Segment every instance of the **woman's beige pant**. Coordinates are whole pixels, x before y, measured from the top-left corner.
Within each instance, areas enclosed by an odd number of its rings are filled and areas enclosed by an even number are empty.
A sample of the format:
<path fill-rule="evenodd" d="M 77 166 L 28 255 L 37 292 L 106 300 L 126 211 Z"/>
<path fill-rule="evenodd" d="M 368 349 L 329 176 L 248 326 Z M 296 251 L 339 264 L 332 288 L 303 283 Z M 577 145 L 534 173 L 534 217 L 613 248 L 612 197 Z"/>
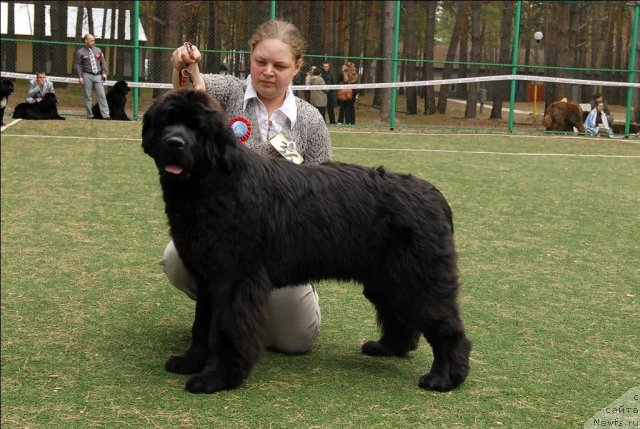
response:
<path fill-rule="evenodd" d="M 272 291 L 267 303 L 267 345 L 285 353 L 295 354 L 308 352 L 319 332 L 321 321 L 321 316 L 318 296 L 313 285 L 309 283 L 304 285 L 280 288 Z M 196 282 L 192 275 L 186 269 L 172 241 L 165 248 L 161 264 L 170 282 L 192 299 L 196 299 Z"/>

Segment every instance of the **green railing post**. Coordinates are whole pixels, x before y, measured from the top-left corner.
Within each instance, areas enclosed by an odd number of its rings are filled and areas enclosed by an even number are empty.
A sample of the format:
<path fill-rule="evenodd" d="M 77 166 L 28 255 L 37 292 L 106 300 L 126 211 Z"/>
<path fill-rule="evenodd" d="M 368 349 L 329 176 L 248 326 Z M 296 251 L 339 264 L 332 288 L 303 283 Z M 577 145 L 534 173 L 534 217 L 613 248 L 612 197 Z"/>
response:
<path fill-rule="evenodd" d="M 520 20 L 522 1 L 518 0 L 516 4 L 515 22 L 514 29 L 513 55 L 512 66 L 512 76 L 517 74 L 518 59 L 520 24 Z M 513 132 L 514 113 L 515 105 L 516 80 L 511 80 L 510 100 L 510 104 L 508 124 L 508 132 Z"/>
<path fill-rule="evenodd" d="M 392 82 L 396 84 L 397 78 L 398 56 L 399 45 L 400 11 L 401 0 L 396 0 L 394 31 L 393 57 L 392 70 Z M 397 94 L 397 88 L 393 87 L 391 90 L 390 111 L 390 130 L 394 131 L 395 125 L 396 104 Z"/>
<path fill-rule="evenodd" d="M 276 0 L 271 0 L 270 3 L 270 20 L 275 20 L 276 18 Z"/>
<path fill-rule="evenodd" d="M 635 83 L 634 71 L 636 66 L 636 56 L 637 48 L 638 28 L 640 25 L 640 4 L 636 3 L 634 7 L 634 19 L 630 57 L 629 66 L 629 72 L 628 83 Z M 627 93 L 626 120 L 625 127 L 625 137 L 630 137 L 631 114 L 632 108 L 633 88 L 628 86 Z"/>
<path fill-rule="evenodd" d="M 132 35 L 133 39 L 133 82 L 139 82 L 139 60 L 140 56 L 139 41 L 139 11 L 140 1 L 136 0 L 134 3 L 134 13 L 133 20 L 134 24 L 133 26 L 134 30 Z M 139 87 L 133 87 L 133 119 L 137 121 L 139 114 Z"/>

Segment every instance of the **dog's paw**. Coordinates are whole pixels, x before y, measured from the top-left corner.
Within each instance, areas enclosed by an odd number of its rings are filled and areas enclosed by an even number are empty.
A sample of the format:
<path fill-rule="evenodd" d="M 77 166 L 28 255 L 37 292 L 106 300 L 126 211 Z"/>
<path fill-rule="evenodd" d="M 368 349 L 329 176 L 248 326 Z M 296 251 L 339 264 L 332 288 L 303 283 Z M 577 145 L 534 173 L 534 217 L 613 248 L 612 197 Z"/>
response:
<path fill-rule="evenodd" d="M 453 383 L 449 376 L 444 375 L 431 372 L 424 375 L 420 378 L 418 385 L 421 388 L 425 390 L 444 392 L 448 392 L 458 386 L 454 383 Z"/>
<path fill-rule="evenodd" d="M 239 383 L 235 384 L 230 382 L 222 377 L 214 375 L 197 374 L 191 377 L 186 384 L 186 390 L 192 393 L 204 393 L 208 394 L 223 390 L 230 389 L 237 387 Z"/>
<path fill-rule="evenodd" d="M 167 360 L 165 364 L 165 369 L 169 372 L 180 374 L 193 374 L 199 372 L 202 368 L 202 364 L 198 362 L 194 359 L 183 356 L 173 356 Z"/>
<path fill-rule="evenodd" d="M 362 345 L 362 353 L 366 355 L 380 357 L 386 357 L 395 356 L 395 354 L 391 351 L 382 346 L 378 341 L 368 341 Z"/>

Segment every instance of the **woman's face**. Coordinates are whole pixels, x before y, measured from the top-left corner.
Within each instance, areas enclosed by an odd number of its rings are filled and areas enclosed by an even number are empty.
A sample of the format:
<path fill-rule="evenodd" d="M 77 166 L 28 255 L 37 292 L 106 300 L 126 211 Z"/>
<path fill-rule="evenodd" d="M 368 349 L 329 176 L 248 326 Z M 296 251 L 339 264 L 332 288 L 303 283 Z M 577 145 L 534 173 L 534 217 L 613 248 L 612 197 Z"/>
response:
<path fill-rule="evenodd" d="M 264 100 L 284 99 L 285 94 L 294 77 L 299 71 L 302 61 L 300 60 L 296 62 L 292 51 L 291 46 L 278 39 L 265 39 L 257 44 L 254 48 L 251 54 L 251 76 L 253 84 L 260 98 Z"/>

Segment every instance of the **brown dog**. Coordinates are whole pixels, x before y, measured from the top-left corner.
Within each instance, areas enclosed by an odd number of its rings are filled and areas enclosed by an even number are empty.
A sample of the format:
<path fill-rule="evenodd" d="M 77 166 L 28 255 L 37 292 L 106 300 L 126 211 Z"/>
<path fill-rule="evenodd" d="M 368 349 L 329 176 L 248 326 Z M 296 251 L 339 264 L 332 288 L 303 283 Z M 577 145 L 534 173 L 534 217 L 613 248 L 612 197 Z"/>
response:
<path fill-rule="evenodd" d="M 586 132 L 582 120 L 582 110 L 579 103 L 569 102 L 564 99 L 562 100 L 551 104 L 546 108 L 544 118 L 542 122 L 547 131 L 563 131 L 574 132 L 574 127 L 580 132 Z"/>

